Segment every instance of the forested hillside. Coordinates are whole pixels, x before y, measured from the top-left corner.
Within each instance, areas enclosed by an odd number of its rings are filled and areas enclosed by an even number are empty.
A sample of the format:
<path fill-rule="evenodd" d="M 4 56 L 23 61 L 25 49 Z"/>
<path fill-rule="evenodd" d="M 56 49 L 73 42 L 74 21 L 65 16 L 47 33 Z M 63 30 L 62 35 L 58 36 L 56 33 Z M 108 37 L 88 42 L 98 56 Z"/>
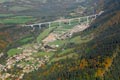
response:
<path fill-rule="evenodd" d="M 84 80 L 82 79 L 89 80 L 119 80 L 120 78 L 120 67 L 119 61 L 120 51 L 120 9 L 120 2 L 116 0 L 110 0 L 108 1 L 104 0 L 100 0 L 100 5 L 98 5 L 98 9 L 99 9 L 106 11 L 94 21 L 93 22 L 89 28 L 82 32 L 73 35 L 75 36 L 71 37 L 73 38 L 77 36 L 86 37 L 84 36 L 94 37 L 92 40 L 86 43 L 81 44 L 69 43 L 64 47 L 65 50 L 69 50 L 71 51 L 67 51 L 64 55 L 61 56 L 67 56 L 66 59 L 61 59 L 52 63 L 47 66 L 43 66 L 42 69 L 40 69 L 24 76 L 24 79 L 28 79 L 29 80 L 33 79 L 50 80 L 74 80 Z M 60 56 L 58 55 L 62 53 L 63 52 L 59 50 L 54 57 L 59 58 Z M 79 55 L 77 57 L 74 55 L 73 54 L 72 58 L 67 55 L 73 53 Z"/>

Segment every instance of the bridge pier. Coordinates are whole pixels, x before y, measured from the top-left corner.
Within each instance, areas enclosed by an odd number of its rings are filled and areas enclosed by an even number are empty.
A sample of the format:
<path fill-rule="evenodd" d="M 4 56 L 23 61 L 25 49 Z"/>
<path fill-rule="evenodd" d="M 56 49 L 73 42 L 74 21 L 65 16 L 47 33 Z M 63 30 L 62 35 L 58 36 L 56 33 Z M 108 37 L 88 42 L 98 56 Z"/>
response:
<path fill-rule="evenodd" d="M 71 20 L 69 20 L 69 25 L 71 25 Z"/>
<path fill-rule="evenodd" d="M 89 25 L 89 16 L 87 16 L 87 25 Z"/>
<path fill-rule="evenodd" d="M 51 22 L 47 23 L 49 24 L 49 29 L 51 26 Z"/>
<path fill-rule="evenodd" d="M 35 29 L 34 25 L 30 25 L 30 26 L 32 29 L 33 32 Z"/>
<path fill-rule="evenodd" d="M 33 25 L 30 25 L 31 28 L 33 28 Z"/>
<path fill-rule="evenodd" d="M 39 24 L 39 29 L 41 29 L 41 24 Z"/>
<path fill-rule="evenodd" d="M 98 16 L 99 16 L 97 13 L 95 16 L 95 20 L 97 17 Z"/>

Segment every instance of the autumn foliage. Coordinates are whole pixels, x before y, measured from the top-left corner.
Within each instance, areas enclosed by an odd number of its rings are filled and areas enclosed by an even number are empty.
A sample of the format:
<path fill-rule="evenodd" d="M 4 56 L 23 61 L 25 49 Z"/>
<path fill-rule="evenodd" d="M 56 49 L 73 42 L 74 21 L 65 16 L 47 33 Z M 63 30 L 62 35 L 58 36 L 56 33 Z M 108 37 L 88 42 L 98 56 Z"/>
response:
<path fill-rule="evenodd" d="M 0 32 L 0 50 L 3 50 L 5 47 L 6 49 L 6 47 L 8 44 L 9 42 L 10 44 L 11 40 L 8 33 L 4 32 Z"/>

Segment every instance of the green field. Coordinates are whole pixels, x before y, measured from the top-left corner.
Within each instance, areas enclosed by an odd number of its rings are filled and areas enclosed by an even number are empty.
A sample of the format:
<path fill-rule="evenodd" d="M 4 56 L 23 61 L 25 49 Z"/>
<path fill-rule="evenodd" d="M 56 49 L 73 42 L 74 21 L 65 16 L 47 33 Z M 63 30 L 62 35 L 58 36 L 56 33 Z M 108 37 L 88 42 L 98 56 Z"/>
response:
<path fill-rule="evenodd" d="M 13 56 L 17 54 L 19 54 L 23 51 L 22 50 L 16 49 L 10 49 L 7 53 L 9 57 Z"/>
<path fill-rule="evenodd" d="M 9 17 L 14 15 L 12 14 L 0 14 L 0 18 L 3 17 Z"/>
<path fill-rule="evenodd" d="M 79 24 L 78 20 L 73 20 L 72 19 L 71 24 L 62 22 L 62 24 L 61 24 L 63 29 L 72 29 L 74 26 Z"/>
<path fill-rule="evenodd" d="M 66 40 L 57 40 L 53 42 L 48 43 L 50 44 L 48 45 L 57 45 L 62 46 L 68 41 Z"/>
<path fill-rule="evenodd" d="M 60 33 L 65 32 L 69 30 L 78 25 L 80 25 L 80 23 L 83 22 L 85 21 L 82 21 L 86 19 L 83 18 L 83 20 L 81 20 L 81 22 L 78 21 L 80 20 L 76 19 L 72 20 L 71 23 L 71 24 L 63 22 L 62 22 L 60 27 L 58 23 L 54 24 L 59 27 L 56 28 L 58 29 L 53 30 L 56 32 Z"/>
<path fill-rule="evenodd" d="M 21 43 L 26 43 L 34 39 L 32 38 L 34 37 L 29 37 L 25 38 L 19 41 Z"/>
<path fill-rule="evenodd" d="M 9 2 L 14 1 L 16 0 L 0 0 L 0 3 Z"/>
<path fill-rule="evenodd" d="M 31 8 L 20 6 L 14 6 L 10 8 L 10 11 L 22 11 L 30 9 Z"/>
<path fill-rule="evenodd" d="M 80 44 L 81 43 L 85 43 L 93 39 L 91 38 L 93 37 L 83 38 L 79 36 L 73 38 L 72 39 L 71 37 L 70 42 L 73 42 L 77 44 L 79 43 Z"/>
<path fill-rule="evenodd" d="M 51 57 L 56 53 L 52 52 L 39 52 L 32 55 L 35 57 L 42 57 L 46 55 L 47 56 Z"/>
<path fill-rule="evenodd" d="M 41 42 L 44 38 L 48 36 L 49 34 L 55 27 L 51 27 L 46 29 L 41 33 L 40 34 L 37 38 L 37 42 Z"/>
<path fill-rule="evenodd" d="M 60 54 L 59 52 L 58 56 L 67 55 L 67 54 L 72 52 L 73 49 L 65 49 L 67 50 L 63 50 Z"/>
<path fill-rule="evenodd" d="M 58 22 L 53 22 L 55 23 L 51 23 L 52 28 L 53 27 L 55 27 L 59 26 L 59 23 Z"/>
<path fill-rule="evenodd" d="M 74 59 L 76 57 L 78 57 L 78 55 L 74 53 L 70 53 L 70 54 L 60 57 L 56 57 L 52 59 L 49 63 L 55 62 L 58 61 L 63 60 L 67 58 L 73 58 L 74 55 Z"/>
<path fill-rule="evenodd" d="M 0 23 L 3 24 L 24 24 L 28 22 L 36 20 L 36 19 L 30 16 L 16 16 L 14 17 L 9 17 L 11 18 L 7 17 L 9 18 L 0 19 Z M 5 16 L 5 15 L 4 14 L 4 16 Z"/>

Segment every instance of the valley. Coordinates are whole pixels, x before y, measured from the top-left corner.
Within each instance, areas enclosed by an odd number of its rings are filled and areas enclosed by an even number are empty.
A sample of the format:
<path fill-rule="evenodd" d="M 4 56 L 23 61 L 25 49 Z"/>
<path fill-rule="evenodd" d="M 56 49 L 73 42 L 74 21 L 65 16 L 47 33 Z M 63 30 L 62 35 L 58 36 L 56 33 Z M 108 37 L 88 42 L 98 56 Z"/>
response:
<path fill-rule="evenodd" d="M 14 78 L 18 77 L 18 79 L 22 79 L 25 74 L 25 73 L 29 73 L 33 71 L 37 70 L 42 67 L 42 65 L 48 64 L 48 63 L 50 64 L 57 61 L 64 59 L 66 59 L 66 57 L 72 58 L 72 56 L 74 56 L 78 57 L 79 56 L 72 53 L 62 57 L 61 54 L 59 56 L 61 57 L 56 58 L 52 58 L 55 54 L 56 56 L 55 51 L 56 51 L 61 47 L 67 43 L 74 42 L 74 38 L 72 38 L 73 34 L 83 31 L 89 27 L 90 22 L 92 22 L 92 20 L 96 19 L 96 14 L 95 17 L 91 18 L 90 19 L 91 15 L 90 17 L 89 15 L 89 19 L 85 17 L 79 19 L 75 18 L 69 20 L 63 19 L 64 20 L 59 20 L 51 22 L 45 30 L 36 38 L 36 42 L 32 42 L 31 44 L 26 44 L 22 46 L 17 46 L 19 47 L 8 50 L 7 55 L 8 55 L 8 59 L 6 60 L 6 64 L 0 66 L 2 74 L 3 73 L 5 74 L 0 76 L 1 79 L 5 79 L 10 78 L 8 77 Z M 15 66 L 17 71 L 18 69 L 20 73 L 8 73 L 9 70 L 12 70 L 12 68 L 15 68 Z M 34 32 L 36 27 L 34 26 L 35 24 L 31 25 L 26 25 L 22 27 L 31 27 L 32 25 L 31 31 Z M 22 40 L 21 41 L 21 42 L 25 42 L 32 38 L 27 38 Z M 86 41 L 81 39 L 81 43 L 83 43 L 88 41 L 90 41 L 86 39 Z M 63 51 L 62 55 L 65 54 L 63 53 L 68 51 L 66 49 L 65 51 L 63 47 Z M 41 28 L 42 23 L 39 23 Z M 1 57 L 4 56 L 3 54 Z M 45 24 L 44 22 L 43 24 Z M 79 37 L 78 39 L 80 39 Z M 68 40 L 69 38 L 69 42 Z M 77 42 L 79 42 L 78 40 Z"/>
<path fill-rule="evenodd" d="M 39 0 L 0 0 L 0 80 L 120 80 L 120 51 L 120 1 L 116 0 L 85 0 Z"/>

